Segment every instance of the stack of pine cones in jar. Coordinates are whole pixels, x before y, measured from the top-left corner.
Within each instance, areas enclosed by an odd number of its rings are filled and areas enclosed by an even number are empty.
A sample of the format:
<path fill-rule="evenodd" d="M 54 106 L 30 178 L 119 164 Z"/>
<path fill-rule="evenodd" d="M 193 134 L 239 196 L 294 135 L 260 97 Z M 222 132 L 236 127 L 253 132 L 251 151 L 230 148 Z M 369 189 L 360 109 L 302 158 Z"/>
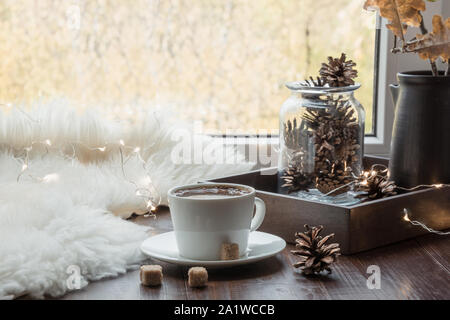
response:
<path fill-rule="evenodd" d="M 346 60 L 346 56 L 343 52 L 340 58 L 328 57 L 328 63 L 323 63 L 319 71 L 320 75 L 316 80 L 312 78 L 301 83 L 303 87 L 326 88 L 323 94 L 308 94 L 303 96 L 311 102 L 312 107 L 305 106 L 298 120 L 296 118 L 292 121 L 288 120 L 285 124 L 283 133 L 285 144 L 289 149 L 296 151 L 282 177 L 284 181 L 283 187 L 288 187 L 290 192 L 315 188 L 324 194 L 333 196 L 348 191 L 351 184 L 361 165 L 362 144 L 361 139 L 364 130 L 354 105 L 349 101 L 348 96 L 337 90 L 333 92 L 333 88 L 351 86 L 355 84 L 354 79 L 357 75 L 357 71 L 353 69 L 356 65 L 352 60 Z M 305 170 L 305 161 L 308 152 L 314 164 Z M 301 142 L 301 132 L 307 132 L 307 143 Z M 316 105 L 327 105 L 317 109 Z"/>

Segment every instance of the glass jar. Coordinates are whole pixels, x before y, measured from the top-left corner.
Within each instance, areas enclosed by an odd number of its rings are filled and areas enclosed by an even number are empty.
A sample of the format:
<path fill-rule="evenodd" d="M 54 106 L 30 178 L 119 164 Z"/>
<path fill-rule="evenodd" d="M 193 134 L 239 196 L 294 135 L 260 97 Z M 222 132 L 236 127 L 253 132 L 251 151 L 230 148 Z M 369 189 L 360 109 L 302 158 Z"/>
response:
<path fill-rule="evenodd" d="M 280 135 L 279 171 L 281 192 L 295 192 L 298 196 L 306 199 L 330 203 L 347 204 L 353 203 L 358 201 L 352 193 L 352 178 L 359 175 L 362 169 L 365 112 L 362 106 L 354 97 L 354 91 L 360 88 L 359 84 L 343 87 L 319 87 L 309 86 L 303 82 L 290 82 L 285 85 L 291 90 L 291 96 L 284 102 L 280 111 Z"/>

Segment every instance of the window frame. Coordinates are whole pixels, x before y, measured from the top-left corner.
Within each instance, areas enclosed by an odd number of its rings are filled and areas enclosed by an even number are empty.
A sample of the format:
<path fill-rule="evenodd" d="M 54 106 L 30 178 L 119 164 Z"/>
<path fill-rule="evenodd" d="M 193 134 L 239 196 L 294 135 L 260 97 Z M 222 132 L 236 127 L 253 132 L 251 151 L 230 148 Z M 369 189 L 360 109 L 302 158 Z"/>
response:
<path fill-rule="evenodd" d="M 395 57 L 391 52 L 391 45 L 395 39 L 386 27 L 386 21 L 377 16 L 377 30 L 378 34 L 377 53 L 376 59 L 378 59 L 376 71 L 377 75 L 374 100 L 378 103 L 374 104 L 375 108 L 375 112 L 376 122 L 375 120 L 374 135 L 365 135 L 365 154 L 382 155 L 386 156 L 389 154 L 394 116 L 394 106 L 389 87 L 390 84 L 395 83 L 396 79 L 397 65 Z"/>

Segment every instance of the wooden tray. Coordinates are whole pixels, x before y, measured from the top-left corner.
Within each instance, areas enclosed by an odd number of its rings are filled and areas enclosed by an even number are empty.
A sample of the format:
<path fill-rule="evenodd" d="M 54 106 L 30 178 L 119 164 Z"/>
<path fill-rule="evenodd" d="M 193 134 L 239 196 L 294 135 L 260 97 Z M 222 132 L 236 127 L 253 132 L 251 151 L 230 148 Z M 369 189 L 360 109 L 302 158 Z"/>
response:
<path fill-rule="evenodd" d="M 288 242 L 293 243 L 295 239 L 294 233 L 304 230 L 304 224 L 325 226 L 323 234 L 335 233 L 335 241 L 339 243 L 343 254 L 350 254 L 374 248 L 418 236 L 428 232 L 418 226 L 414 226 L 403 220 L 405 207 L 409 210 L 411 220 L 417 220 L 436 230 L 442 230 L 450 228 L 450 187 L 435 188 L 409 192 L 382 199 L 365 202 L 350 206 L 333 205 L 300 199 L 290 195 L 277 193 L 278 187 L 278 180 L 275 168 L 270 168 L 212 180 L 212 182 L 225 182 L 242 184 L 254 187 L 257 191 L 257 196 L 264 200 L 267 208 L 265 220 L 259 230 L 275 234 L 283 238 Z M 364 167 L 368 168 L 375 163 L 388 164 L 388 159 L 366 156 L 364 160 Z M 267 175 L 267 170 L 273 173 Z"/>

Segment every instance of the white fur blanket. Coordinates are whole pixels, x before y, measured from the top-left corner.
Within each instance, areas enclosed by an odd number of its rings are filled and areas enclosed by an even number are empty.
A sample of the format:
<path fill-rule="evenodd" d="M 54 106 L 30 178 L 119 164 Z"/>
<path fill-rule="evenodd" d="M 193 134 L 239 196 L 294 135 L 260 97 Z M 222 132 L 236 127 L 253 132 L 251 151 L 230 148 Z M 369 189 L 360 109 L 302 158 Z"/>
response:
<path fill-rule="evenodd" d="M 139 121 L 118 123 L 88 112 L 80 114 L 73 110 L 54 103 L 46 106 L 38 106 L 26 114 L 15 108 L 6 112 L 0 112 L 0 298 L 12 298 L 25 293 L 41 299 L 44 295 L 59 296 L 72 289 L 67 283 L 73 266 L 82 272 L 81 288 L 87 285 L 88 281 L 117 275 L 137 266 L 143 258 L 139 250 L 140 242 L 146 238 L 146 229 L 123 219 L 133 213 L 143 213 L 147 211 L 146 202 L 136 195 L 136 185 L 151 191 L 153 196 L 165 205 L 167 190 L 172 186 L 250 170 L 253 164 L 245 163 L 239 155 L 235 164 L 198 164 L 177 164 L 172 161 L 171 152 L 181 142 L 173 140 L 175 130 L 180 130 L 180 124 L 167 122 L 161 112 L 141 112 L 138 117 Z M 203 139 L 202 151 L 206 153 L 215 152 L 216 147 L 212 148 L 207 137 Z M 119 151 L 120 139 L 126 145 L 123 149 L 126 162 L 122 168 Z M 26 170 L 24 170 L 24 149 L 32 145 Z M 134 151 L 139 147 L 141 160 Z M 193 138 L 193 134 L 188 131 L 187 138 Z M 230 147 L 224 153 L 235 152 Z M 94 148 L 107 146 L 101 151 Z"/>

